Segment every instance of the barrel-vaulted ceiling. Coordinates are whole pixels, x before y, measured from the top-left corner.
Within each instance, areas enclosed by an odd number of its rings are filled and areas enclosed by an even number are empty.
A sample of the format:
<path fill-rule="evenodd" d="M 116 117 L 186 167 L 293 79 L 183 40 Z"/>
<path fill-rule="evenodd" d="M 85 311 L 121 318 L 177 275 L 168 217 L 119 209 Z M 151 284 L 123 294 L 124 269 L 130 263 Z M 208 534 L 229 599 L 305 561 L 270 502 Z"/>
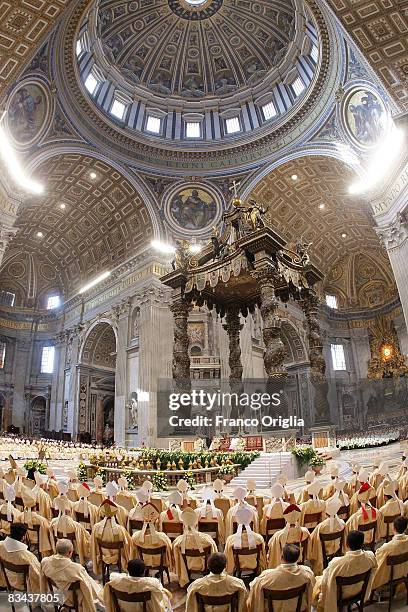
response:
<path fill-rule="evenodd" d="M 359 305 L 358 298 L 367 307 L 378 305 L 378 299 L 381 303 L 392 301 L 397 294 L 388 257 L 382 248 L 373 227 L 373 221 L 366 204 L 348 193 L 348 186 L 355 178 L 354 173 L 339 160 L 320 156 L 312 156 L 293 160 L 276 168 L 257 184 L 250 195 L 267 209 L 267 223 L 287 240 L 292 247 L 299 238 L 310 244 L 310 255 L 312 260 L 327 276 L 329 286 L 338 290 L 340 304 L 346 307 Z M 361 266 L 347 264 L 343 261 L 346 254 L 359 253 Z M 348 269 L 343 277 L 348 279 L 345 285 L 336 284 L 342 275 L 339 270 Z M 350 286 L 354 290 L 350 296 Z"/>
<path fill-rule="evenodd" d="M 70 294 L 99 272 L 110 270 L 137 252 L 153 238 L 153 224 L 148 210 L 140 195 L 126 178 L 108 164 L 85 155 L 75 154 L 64 154 L 49 159 L 36 169 L 36 176 L 47 187 L 44 197 L 37 197 L 23 206 L 16 223 L 18 230 L 12 242 L 12 248 L 24 247 L 28 251 L 38 252 L 61 273 L 66 295 Z"/>

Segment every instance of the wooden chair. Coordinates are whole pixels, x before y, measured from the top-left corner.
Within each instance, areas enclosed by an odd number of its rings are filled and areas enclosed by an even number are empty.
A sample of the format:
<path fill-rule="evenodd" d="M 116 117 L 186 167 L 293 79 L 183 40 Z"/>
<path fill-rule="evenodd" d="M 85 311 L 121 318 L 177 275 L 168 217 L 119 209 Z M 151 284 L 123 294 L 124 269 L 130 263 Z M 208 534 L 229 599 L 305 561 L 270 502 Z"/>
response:
<path fill-rule="evenodd" d="M 0 513 L 0 521 L 3 521 L 9 523 L 10 526 L 13 522 L 13 515 L 11 515 L 11 520 L 9 521 L 7 517 L 7 513 Z"/>
<path fill-rule="evenodd" d="M 236 521 L 233 521 L 233 533 L 235 533 L 237 532 L 238 524 Z M 254 530 L 254 525 L 252 520 L 249 525 L 252 531 Z"/>
<path fill-rule="evenodd" d="M 376 508 L 377 504 L 377 496 L 375 496 L 369 499 L 369 503 L 370 503 L 372 507 Z"/>
<path fill-rule="evenodd" d="M 75 520 L 85 527 L 85 529 L 90 533 L 91 533 L 92 529 L 91 523 L 89 515 L 86 518 L 83 513 L 76 511 L 74 511 L 74 515 L 76 518 Z"/>
<path fill-rule="evenodd" d="M 14 564 L 10 562 L 0 559 L 0 567 L 5 578 L 6 588 L 9 594 L 13 594 L 17 590 L 10 583 L 9 578 L 7 574 L 7 570 L 15 574 L 23 576 L 23 581 L 24 587 L 21 592 L 28 593 L 28 582 L 29 564 L 19 565 Z M 10 603 L 13 612 L 15 612 L 15 607 L 12 599 Z M 28 601 L 28 605 L 30 612 L 32 612 L 32 606 Z"/>
<path fill-rule="evenodd" d="M 400 516 L 399 514 L 395 514 L 397 515 L 389 516 L 385 516 L 384 519 L 384 523 L 387 527 L 385 538 L 385 542 L 389 542 L 392 538 L 393 534 L 391 530 L 391 526 L 396 518 Z"/>
<path fill-rule="evenodd" d="M 62 532 L 57 531 L 57 539 L 67 539 L 71 541 L 73 546 L 73 552 L 72 557 L 71 557 L 73 561 L 77 561 L 76 544 L 76 537 L 75 532 L 67 533 L 65 537 Z"/>
<path fill-rule="evenodd" d="M 228 605 L 231 612 L 238 612 L 238 591 L 233 593 L 228 595 L 219 596 L 201 595 L 200 593 L 196 593 L 197 604 L 199 612 L 205 612 L 205 606 L 224 606 Z"/>
<path fill-rule="evenodd" d="M 143 520 L 129 519 L 129 531 L 130 535 L 133 535 L 134 531 L 139 531 L 142 529 L 143 525 Z"/>
<path fill-rule="evenodd" d="M 390 568 L 390 579 L 387 585 L 390 591 L 389 596 L 388 612 L 392 611 L 391 610 L 392 604 L 392 600 L 395 594 L 396 587 L 400 584 L 404 584 L 407 592 L 406 606 L 408 607 L 408 574 L 400 578 L 394 578 L 394 570 L 397 566 L 408 562 L 408 553 L 404 553 L 399 555 L 390 555 L 387 559 L 387 564 Z"/>
<path fill-rule="evenodd" d="M 365 599 L 370 575 L 372 570 L 371 570 L 352 576 L 336 576 L 337 594 L 338 612 L 342 612 L 345 605 L 349 611 L 353 604 L 357 605 L 359 612 L 363 612 Z M 348 597 L 343 595 L 343 588 L 347 586 L 358 585 L 356 584 L 362 583 L 360 591 L 356 594 Z"/>
<path fill-rule="evenodd" d="M 186 549 L 184 553 L 182 552 L 182 556 L 187 573 L 190 584 L 194 579 L 191 574 L 200 574 L 200 576 L 205 576 L 208 572 L 208 560 L 211 554 L 211 546 L 204 547 L 203 552 L 201 552 L 197 549 Z M 193 570 L 189 568 L 188 561 L 189 558 L 202 558 L 204 561 L 204 570 Z"/>
<path fill-rule="evenodd" d="M 146 569 L 145 576 L 149 576 L 149 571 L 155 571 L 159 573 L 160 577 L 160 581 L 164 584 L 164 572 L 167 576 L 168 582 L 170 582 L 170 578 L 166 558 L 166 548 L 165 546 L 153 548 L 147 548 L 137 545 L 138 553 L 140 557 L 145 563 Z M 144 555 L 155 557 L 160 557 L 159 565 L 148 565 L 145 560 Z"/>
<path fill-rule="evenodd" d="M 25 523 L 27 530 L 26 537 L 28 548 L 31 552 L 35 551 L 38 556 L 40 562 L 42 560 L 42 556 L 39 550 L 40 530 L 40 525 L 32 525 L 32 527 Z M 36 542 L 34 541 L 34 537 L 30 534 L 36 534 Z"/>
<path fill-rule="evenodd" d="M 266 544 L 268 544 L 269 540 L 274 533 L 279 530 L 284 529 L 286 522 L 284 518 L 282 517 L 283 518 L 279 518 L 271 519 L 272 518 L 267 519 L 266 528 L 266 534 L 265 538 L 266 540 Z"/>
<path fill-rule="evenodd" d="M 217 521 L 209 521 L 199 520 L 198 525 L 198 531 L 204 533 L 210 534 L 218 547 L 219 542 L 218 523 Z"/>
<path fill-rule="evenodd" d="M 122 572 L 121 555 L 122 549 L 124 545 L 124 541 L 116 542 L 107 542 L 97 539 L 97 544 L 102 566 L 102 581 L 104 586 L 110 579 L 110 570 L 111 564 L 108 564 L 103 561 L 103 549 L 108 550 L 116 550 L 118 555 L 117 567 L 119 572 Z"/>
<path fill-rule="evenodd" d="M 234 566 L 233 575 L 243 580 L 246 584 L 253 580 L 259 573 L 260 567 L 260 557 L 262 549 L 262 544 L 258 544 L 255 548 L 233 548 Z M 256 565 L 254 569 L 250 569 L 242 568 L 240 562 L 240 557 L 254 556 L 256 554 Z"/>
<path fill-rule="evenodd" d="M 177 537 L 183 533 L 183 524 L 180 522 L 175 522 L 170 521 L 166 522 L 162 522 L 162 530 L 172 541 Z"/>
<path fill-rule="evenodd" d="M 377 529 L 377 520 L 371 522 L 363 524 L 359 524 L 358 526 L 358 530 L 363 532 L 364 533 L 371 531 L 373 532 L 372 534 L 372 538 L 370 542 L 364 544 L 363 547 L 364 549 L 368 548 L 373 552 L 375 552 L 376 535 Z"/>
<path fill-rule="evenodd" d="M 338 516 L 345 521 L 346 521 L 349 519 L 350 515 L 350 505 L 346 506 L 342 506 L 337 513 Z"/>
<path fill-rule="evenodd" d="M 322 549 L 323 559 L 323 567 L 326 568 L 331 560 L 335 557 L 342 556 L 343 552 L 344 530 L 328 534 L 322 533 L 319 534 Z M 331 542 L 336 540 L 340 541 L 338 549 L 333 553 L 327 553 L 326 542 Z"/>
<path fill-rule="evenodd" d="M 129 593 L 117 590 L 110 586 L 109 586 L 112 596 L 114 611 L 117 612 L 121 612 L 119 602 L 122 601 L 130 603 L 142 603 L 142 612 L 147 612 L 147 604 L 151 599 L 151 592 L 147 591 L 138 593 Z"/>
<path fill-rule="evenodd" d="M 51 507 L 51 511 L 52 515 L 53 518 L 57 518 L 59 514 L 59 510 L 53 507 Z"/>
<path fill-rule="evenodd" d="M 77 581 L 70 584 L 67 590 L 71 592 L 72 599 L 73 605 L 71 606 L 65 603 L 61 605 L 54 604 L 54 608 L 55 612 L 59 612 L 63 610 L 67 610 L 69 612 L 80 612 L 78 597 L 78 591 L 80 591 L 80 583 L 81 582 Z M 55 588 L 56 591 L 60 590 L 54 581 L 50 577 L 46 577 L 49 589 L 52 594 Z"/>
<path fill-rule="evenodd" d="M 319 511 L 320 512 L 305 514 L 304 517 L 303 521 L 304 527 L 305 525 L 311 534 L 315 528 L 321 521 L 323 512 Z M 311 523 L 315 525 L 308 527 L 306 526 Z"/>
<path fill-rule="evenodd" d="M 307 555 L 308 545 L 309 539 L 305 539 L 299 542 L 290 542 L 290 544 L 296 545 L 301 551 L 301 560 L 298 561 L 298 564 L 303 565 L 306 559 L 307 559 Z"/>
<path fill-rule="evenodd" d="M 274 612 L 273 601 L 286 601 L 294 599 L 297 599 L 296 612 L 301 612 L 302 608 L 302 603 L 305 592 L 306 591 L 307 583 L 303 584 L 303 585 L 289 589 L 278 590 L 274 590 L 263 588 L 263 595 L 267 605 L 268 612 Z"/>

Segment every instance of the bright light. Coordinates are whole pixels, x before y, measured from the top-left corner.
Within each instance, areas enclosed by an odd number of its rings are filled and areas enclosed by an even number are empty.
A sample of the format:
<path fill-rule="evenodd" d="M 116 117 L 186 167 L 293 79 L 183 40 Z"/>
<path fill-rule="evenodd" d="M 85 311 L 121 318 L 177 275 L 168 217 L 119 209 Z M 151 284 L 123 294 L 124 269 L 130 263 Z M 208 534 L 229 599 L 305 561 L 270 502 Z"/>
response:
<path fill-rule="evenodd" d="M 153 133 L 158 134 L 160 133 L 161 125 L 161 119 L 157 117 L 150 115 L 148 115 L 146 125 L 146 131 Z"/>
<path fill-rule="evenodd" d="M 195 122 L 187 121 L 186 124 L 186 137 L 189 138 L 199 138 L 201 135 L 201 127 L 200 122 Z"/>
<path fill-rule="evenodd" d="M 273 100 L 262 106 L 262 110 L 264 117 L 265 120 L 269 120 L 277 115 L 277 113 Z"/>
<path fill-rule="evenodd" d="M 298 180 L 298 175 L 294 174 L 291 176 L 292 181 L 293 180 L 294 181 Z"/>
<path fill-rule="evenodd" d="M 4 162 L 13 178 L 21 187 L 36 194 L 40 194 L 44 192 L 44 187 L 39 183 L 27 177 L 18 159 L 13 148 L 10 143 L 3 127 L 0 124 L 0 153 Z"/>
<path fill-rule="evenodd" d="M 92 180 L 95 180 L 97 176 L 98 175 L 94 172 L 90 172 L 90 174 L 89 175 Z"/>
<path fill-rule="evenodd" d="M 240 127 L 239 118 L 237 117 L 233 117 L 226 120 L 226 128 L 227 134 L 232 134 L 240 131 Z"/>
<path fill-rule="evenodd" d="M 327 306 L 331 308 L 332 309 L 337 309 L 338 307 L 337 303 L 337 299 L 335 295 L 331 295 L 327 294 L 326 295 L 325 297 Z"/>
<path fill-rule="evenodd" d="M 98 80 L 95 77 L 91 71 L 86 79 L 84 84 L 89 93 L 92 95 L 94 94 L 99 84 Z"/>
<path fill-rule="evenodd" d="M 80 295 L 81 294 L 87 291 L 91 288 L 98 284 L 110 276 L 111 272 L 110 271 L 106 271 L 83 287 L 79 290 Z"/>
<path fill-rule="evenodd" d="M 49 374 L 53 373 L 54 362 L 55 348 L 54 346 L 44 346 L 42 350 L 41 365 L 41 373 Z"/>
<path fill-rule="evenodd" d="M 36 235 L 38 238 L 43 238 L 43 232 L 39 231 L 38 231 Z"/>
<path fill-rule="evenodd" d="M 325 208 L 325 204 L 324 203 L 320 203 L 319 205 L 319 209 L 322 210 Z"/>
<path fill-rule="evenodd" d="M 60 296 L 58 295 L 51 295 L 53 296 L 49 296 L 47 300 L 47 307 L 46 305 L 47 310 L 53 309 L 59 307 L 60 305 Z"/>
<path fill-rule="evenodd" d="M 349 194 L 360 194 L 372 189 L 380 183 L 385 180 L 387 176 L 398 159 L 402 149 L 404 140 L 404 134 L 402 130 L 398 129 L 393 125 L 382 142 L 377 148 L 368 165 L 366 176 L 349 186 Z"/>
<path fill-rule="evenodd" d="M 343 232 L 341 235 L 342 238 L 346 238 L 347 236 L 347 234 Z"/>
<path fill-rule="evenodd" d="M 119 100 L 115 99 L 112 105 L 110 112 L 111 114 L 120 120 L 123 120 L 126 108 L 125 104 Z"/>
<path fill-rule="evenodd" d="M 66 208 L 66 204 L 65 203 L 61 203 L 60 205 L 60 209 L 64 210 Z"/>
<path fill-rule="evenodd" d="M 167 254 L 174 254 L 176 249 L 175 248 L 175 247 L 167 243 L 162 242 L 158 240 L 154 240 L 151 242 L 151 246 L 155 249 L 162 253 Z"/>
<path fill-rule="evenodd" d="M 193 254 L 197 254 L 201 252 L 202 251 L 202 247 L 200 244 L 194 243 L 189 246 L 189 251 Z"/>

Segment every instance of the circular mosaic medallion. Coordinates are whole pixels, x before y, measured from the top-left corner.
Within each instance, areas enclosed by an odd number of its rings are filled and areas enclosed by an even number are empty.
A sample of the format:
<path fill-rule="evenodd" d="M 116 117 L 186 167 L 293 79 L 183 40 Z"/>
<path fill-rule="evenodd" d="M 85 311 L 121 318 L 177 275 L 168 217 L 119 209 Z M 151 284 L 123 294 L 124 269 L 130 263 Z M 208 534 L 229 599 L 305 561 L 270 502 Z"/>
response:
<path fill-rule="evenodd" d="M 6 120 L 8 132 L 15 143 L 20 146 L 28 146 L 39 140 L 47 127 L 50 114 L 50 100 L 48 92 L 44 85 L 38 81 L 27 81 L 20 84 L 15 88 L 10 96 L 7 106 L 7 111 Z"/>
<path fill-rule="evenodd" d="M 386 110 L 384 103 L 376 91 L 368 87 L 358 87 L 350 91 L 344 100 L 343 107 L 343 118 L 346 129 L 349 136 L 356 145 L 365 148 L 370 148 L 376 146 L 386 132 L 389 125 L 389 116 Z"/>
<path fill-rule="evenodd" d="M 220 220 L 222 212 L 221 196 L 212 188 L 206 185 L 194 183 L 185 183 L 175 187 L 169 191 L 165 197 L 165 209 L 166 217 L 172 227 L 179 232 L 198 235 L 207 231 L 214 225 L 218 224 Z"/>

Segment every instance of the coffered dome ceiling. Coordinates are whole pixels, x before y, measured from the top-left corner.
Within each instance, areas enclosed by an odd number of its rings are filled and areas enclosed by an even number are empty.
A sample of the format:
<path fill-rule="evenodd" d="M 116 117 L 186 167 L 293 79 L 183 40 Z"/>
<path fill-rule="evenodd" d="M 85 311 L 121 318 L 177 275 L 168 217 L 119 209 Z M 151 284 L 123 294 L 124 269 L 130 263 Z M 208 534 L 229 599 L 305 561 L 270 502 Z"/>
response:
<path fill-rule="evenodd" d="M 194 4 L 185 0 L 140 0 L 136 1 L 120 0 L 101 0 L 98 11 L 97 30 L 105 59 L 129 84 L 139 84 L 163 96 L 180 96 L 187 99 L 199 98 L 212 94 L 224 96 L 246 87 L 252 87 L 264 79 L 268 72 L 276 75 L 279 68 L 292 67 L 292 62 L 298 51 L 295 44 L 296 26 L 295 8 L 291 0 L 260 0 L 256 3 L 239 0 L 206 0 Z"/>

